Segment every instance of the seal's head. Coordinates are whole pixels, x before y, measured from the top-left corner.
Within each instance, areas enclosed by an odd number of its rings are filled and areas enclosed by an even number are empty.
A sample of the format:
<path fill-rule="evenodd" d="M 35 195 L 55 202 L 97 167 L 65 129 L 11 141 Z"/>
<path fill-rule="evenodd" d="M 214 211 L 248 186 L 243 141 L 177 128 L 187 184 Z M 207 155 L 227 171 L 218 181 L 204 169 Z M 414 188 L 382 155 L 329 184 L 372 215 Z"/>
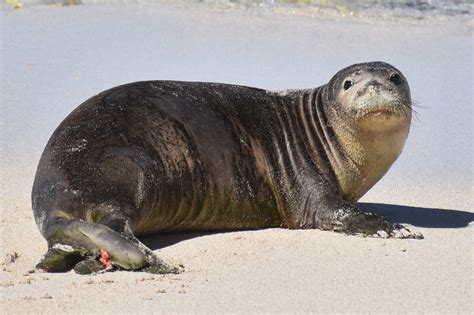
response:
<path fill-rule="evenodd" d="M 323 106 L 332 133 L 337 146 L 338 154 L 333 154 L 332 163 L 337 174 L 342 192 L 348 201 L 354 201 L 361 197 L 366 191 L 382 177 L 401 152 L 409 132 L 412 114 L 410 91 L 407 81 L 401 72 L 393 66 L 383 62 L 371 62 L 352 65 L 339 71 L 322 90 Z"/>
<path fill-rule="evenodd" d="M 411 108 L 411 100 L 409 87 L 406 79 L 400 71 L 394 67 L 384 62 L 372 62 L 368 63 L 356 64 L 343 69 L 334 76 L 329 83 L 326 90 L 328 103 L 331 107 L 328 111 L 333 114 L 336 110 L 339 117 L 343 114 L 346 124 L 351 124 L 354 129 L 360 131 L 374 131 L 379 132 L 384 129 L 397 128 L 409 128 L 412 113 Z"/>

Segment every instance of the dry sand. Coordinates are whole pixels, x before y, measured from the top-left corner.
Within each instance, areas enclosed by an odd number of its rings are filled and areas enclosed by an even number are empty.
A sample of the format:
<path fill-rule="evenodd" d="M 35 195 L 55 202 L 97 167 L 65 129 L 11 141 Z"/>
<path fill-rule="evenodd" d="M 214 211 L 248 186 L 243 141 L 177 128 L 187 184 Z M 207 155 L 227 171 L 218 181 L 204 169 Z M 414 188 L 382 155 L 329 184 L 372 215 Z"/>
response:
<path fill-rule="evenodd" d="M 39 6 L 17 11 L 1 11 L 1 192 L 0 203 L 1 219 L 0 312 L 4 314 L 32 312 L 56 313 L 251 312 L 474 313 L 473 170 L 472 23 L 371 23 L 272 15 L 258 16 L 241 12 L 210 12 L 162 7 L 84 5 L 71 7 Z M 96 276 L 79 276 L 72 272 L 60 274 L 28 273 L 46 250 L 46 243 L 36 228 L 31 211 L 30 192 L 37 162 L 47 140 L 56 126 L 80 102 L 104 89 L 127 82 L 150 79 L 169 79 L 226 82 L 269 88 L 309 87 L 324 84 L 339 69 L 354 62 L 384 60 L 400 68 L 409 80 L 413 97 L 419 104 L 420 122 L 415 121 L 406 149 L 391 171 L 362 200 L 367 208 L 376 208 L 393 220 L 406 223 L 424 234 L 425 240 L 389 240 L 352 237 L 317 230 L 299 231 L 275 229 L 201 235 L 185 234 L 150 237 L 143 240 L 159 255 L 186 265 L 184 274 L 164 276 L 126 272 L 109 273 Z"/>

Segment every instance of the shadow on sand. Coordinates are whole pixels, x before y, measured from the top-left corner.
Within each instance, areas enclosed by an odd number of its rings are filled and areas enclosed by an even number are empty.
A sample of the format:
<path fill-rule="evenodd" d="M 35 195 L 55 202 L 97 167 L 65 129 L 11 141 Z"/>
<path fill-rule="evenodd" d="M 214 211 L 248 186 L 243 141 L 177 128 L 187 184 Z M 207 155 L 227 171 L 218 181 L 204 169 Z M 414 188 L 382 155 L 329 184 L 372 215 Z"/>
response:
<path fill-rule="evenodd" d="M 387 204 L 369 203 L 358 203 L 359 207 L 365 210 L 368 210 L 381 215 L 393 222 L 410 224 L 417 227 L 430 228 L 460 228 L 468 226 L 470 222 L 474 222 L 474 213 L 456 210 L 426 208 Z M 160 234 L 153 235 L 140 238 L 143 243 L 153 250 L 168 247 L 180 242 L 186 240 L 209 235 L 232 232 L 233 231 L 214 231 L 212 232 L 187 232 Z"/>
<path fill-rule="evenodd" d="M 152 250 L 162 249 L 166 247 L 171 246 L 182 241 L 200 237 L 208 235 L 211 235 L 225 233 L 236 232 L 234 231 L 214 231 L 210 232 L 181 232 L 169 233 L 157 234 L 141 237 L 139 237 L 140 241 Z"/>
<path fill-rule="evenodd" d="M 359 203 L 360 208 L 382 215 L 387 219 L 393 222 L 410 224 L 414 226 L 426 228 L 460 228 L 468 226 L 470 222 L 474 222 L 474 213 L 456 210 L 425 208 L 389 204 L 367 203 Z"/>

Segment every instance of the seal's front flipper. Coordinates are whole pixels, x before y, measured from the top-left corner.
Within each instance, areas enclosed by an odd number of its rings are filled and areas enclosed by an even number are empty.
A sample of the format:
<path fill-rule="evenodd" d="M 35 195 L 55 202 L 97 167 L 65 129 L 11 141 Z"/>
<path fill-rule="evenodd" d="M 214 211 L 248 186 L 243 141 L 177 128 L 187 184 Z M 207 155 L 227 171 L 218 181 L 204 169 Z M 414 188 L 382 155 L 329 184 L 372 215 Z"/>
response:
<path fill-rule="evenodd" d="M 392 237 L 395 238 L 404 238 L 421 239 L 424 237 L 419 232 L 412 231 L 400 224 L 393 223 L 376 214 L 364 211 L 350 204 L 344 204 L 343 206 L 332 212 L 326 214 L 321 220 L 320 228 L 324 230 L 330 230 L 347 234 L 386 238 Z"/>

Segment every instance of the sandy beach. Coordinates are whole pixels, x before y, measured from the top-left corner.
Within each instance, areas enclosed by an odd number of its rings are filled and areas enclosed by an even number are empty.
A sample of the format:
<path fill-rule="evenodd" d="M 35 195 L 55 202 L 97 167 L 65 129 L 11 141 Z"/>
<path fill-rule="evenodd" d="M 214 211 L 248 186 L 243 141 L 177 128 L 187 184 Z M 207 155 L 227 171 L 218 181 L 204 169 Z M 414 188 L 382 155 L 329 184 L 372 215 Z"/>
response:
<path fill-rule="evenodd" d="M 180 9 L 164 4 L 155 6 L 86 4 L 75 6 L 38 5 L 18 10 L 1 9 L 0 162 L 0 312 L 4 314 L 21 313 L 281 313 L 474 313 L 474 300 L 473 81 L 473 21 L 459 21 L 359 21 L 348 18 L 322 18 L 276 14 L 256 14 L 245 11 Z M 163 79 L 233 83 L 270 89 L 315 87 L 324 84 L 339 70 L 349 64 L 380 60 L 396 65 L 408 79 L 419 118 L 414 120 L 404 152 L 385 177 L 361 199 L 362 205 L 422 233 L 424 240 L 372 239 L 313 230 L 274 229 L 220 233 L 159 235 L 141 239 L 160 256 L 185 266 L 185 271 L 177 275 L 155 275 L 139 272 L 119 272 L 83 277 L 72 272 L 57 274 L 34 272 L 34 267 L 47 249 L 47 244 L 36 227 L 31 208 L 30 193 L 38 161 L 49 137 L 65 116 L 86 99 L 110 87 L 134 81 Z"/>

